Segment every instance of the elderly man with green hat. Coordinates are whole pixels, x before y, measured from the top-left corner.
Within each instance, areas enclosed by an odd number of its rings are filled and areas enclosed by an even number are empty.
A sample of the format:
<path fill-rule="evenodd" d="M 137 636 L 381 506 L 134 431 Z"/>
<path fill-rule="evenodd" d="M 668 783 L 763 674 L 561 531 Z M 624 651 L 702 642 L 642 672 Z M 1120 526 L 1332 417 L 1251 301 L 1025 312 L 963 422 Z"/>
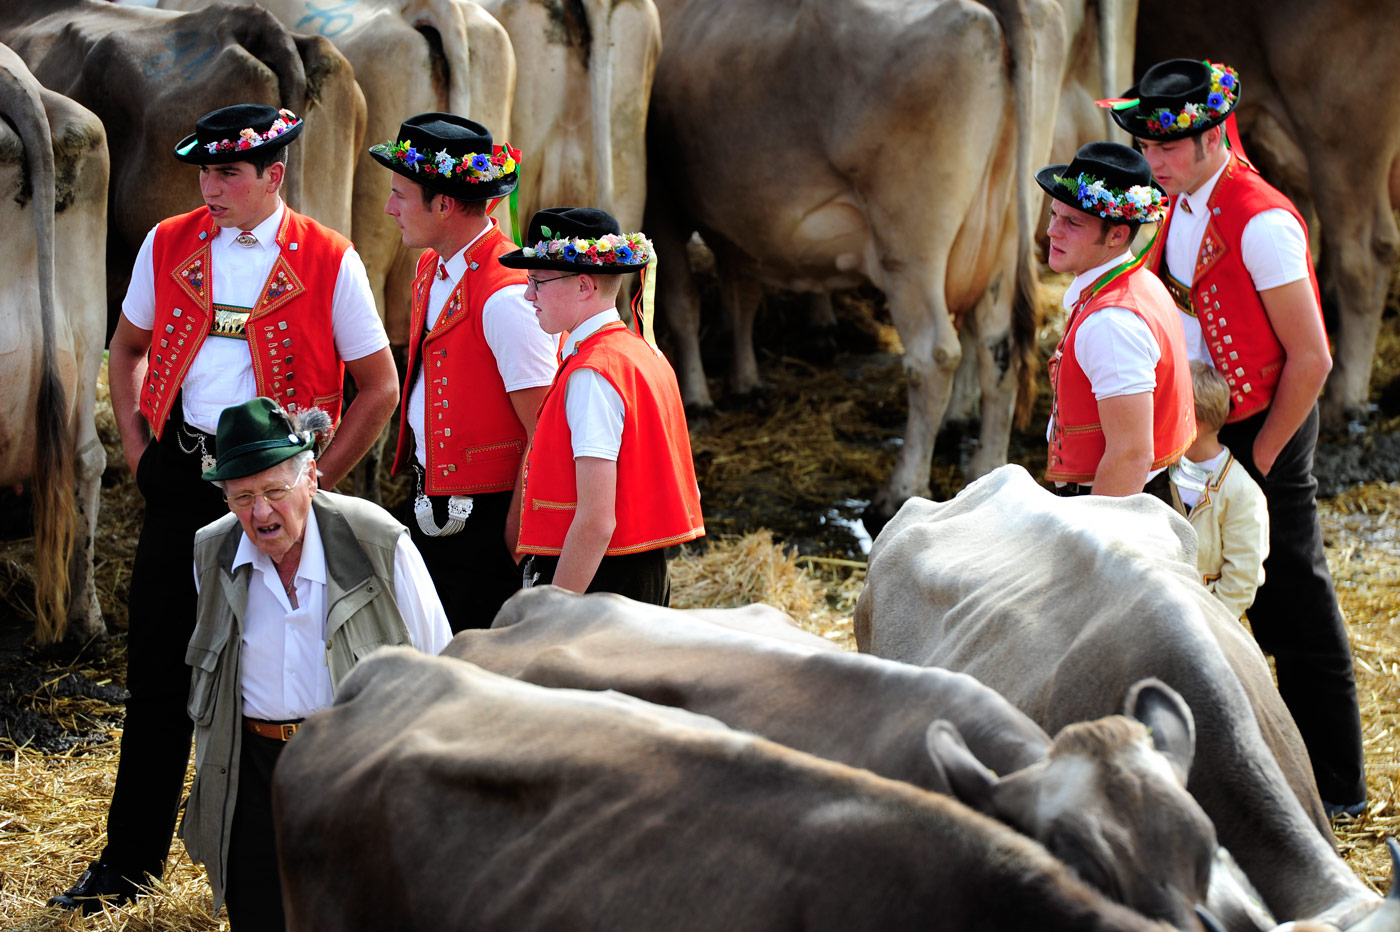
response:
<path fill-rule="evenodd" d="M 284 927 L 270 794 L 273 766 L 301 719 L 331 704 L 337 686 L 358 660 L 383 645 L 410 645 L 434 655 L 451 639 L 450 629 L 426 567 L 403 526 L 376 504 L 318 489 L 314 437 L 329 420 L 318 408 L 291 416 L 271 399 L 260 397 L 222 412 L 217 433 L 218 462 L 202 476 L 221 488 L 230 512 L 197 532 L 193 551 L 199 611 L 186 656 L 192 672 L 188 712 L 196 728 L 197 768 L 181 832 L 192 860 L 206 864 L 216 907 L 226 901 L 233 929 L 276 930 Z"/>
<path fill-rule="evenodd" d="M 111 403 L 127 463 L 144 498 L 143 524 L 131 571 L 127 637 L 127 699 L 120 757 L 102 854 L 53 905 L 90 912 L 101 909 L 101 897 L 129 901 L 148 875 L 160 878 L 168 854 L 190 753 L 190 724 L 183 710 L 189 683 L 184 651 L 194 623 L 195 592 L 191 578 L 172 569 L 188 564 L 194 532 L 220 514 L 222 503 L 200 474 L 212 450 L 221 410 L 263 394 L 292 410 L 324 409 L 334 426 L 319 459 L 328 486 L 350 471 L 391 416 L 397 395 L 397 373 L 361 260 L 346 237 L 291 209 L 280 198 L 289 147 L 306 126 L 292 111 L 259 104 L 241 104 L 210 111 L 173 150 L 174 158 L 191 166 L 190 182 L 197 180 L 202 206 L 158 223 L 141 245 L 110 347 Z M 347 370 L 358 390 L 353 402 L 342 406 L 342 387 Z"/>

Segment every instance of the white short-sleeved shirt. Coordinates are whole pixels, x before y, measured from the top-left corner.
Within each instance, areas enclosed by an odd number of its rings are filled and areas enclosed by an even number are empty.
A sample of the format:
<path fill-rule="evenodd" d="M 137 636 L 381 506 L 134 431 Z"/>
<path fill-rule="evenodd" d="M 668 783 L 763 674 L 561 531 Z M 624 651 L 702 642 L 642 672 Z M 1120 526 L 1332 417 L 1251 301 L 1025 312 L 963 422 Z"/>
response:
<path fill-rule="evenodd" d="M 333 704 L 333 689 L 325 653 L 327 608 L 326 601 L 327 564 L 314 508 L 309 511 L 294 585 L 298 604 L 293 608 L 272 560 L 243 535 L 231 566 L 235 570 L 246 563 L 251 566 L 241 645 L 240 680 L 244 716 L 271 721 L 297 720 Z M 433 583 L 419 554 L 406 531 L 398 537 L 394 565 L 394 597 L 413 645 L 425 654 L 438 654 L 452 638 L 450 627 Z"/>
<path fill-rule="evenodd" d="M 1293 215 L 1280 207 L 1259 212 L 1247 222 L 1241 237 L 1241 258 L 1258 292 L 1309 278 L 1309 256 L 1305 232 Z M 1177 196 L 1164 252 L 1166 268 L 1175 279 L 1188 285 L 1192 283 L 1196 261 L 1209 218 L 1208 200 L 1225 169 L 1222 165 L 1196 192 Z M 1189 360 L 1211 363 L 1204 334 L 1198 319 L 1180 311 Z"/>
<path fill-rule="evenodd" d="M 557 339 L 541 330 L 533 306 L 524 299 L 525 284 L 513 284 L 501 288 L 488 297 L 483 307 L 483 330 L 487 344 L 495 358 L 506 391 L 511 392 L 550 385 L 557 370 Z M 478 235 L 441 265 L 445 267 L 446 279 L 434 275 L 429 295 L 425 327 L 432 329 L 453 291 L 467 271 L 466 251 L 497 224 L 494 218 Z M 426 450 L 423 444 L 426 396 L 420 368 L 411 375 L 413 382 L 408 398 L 408 421 L 415 433 L 415 454 L 420 464 L 426 467 Z"/>
<path fill-rule="evenodd" d="M 583 368 L 572 371 L 565 387 L 565 411 L 570 430 L 574 457 L 589 456 L 616 461 L 620 450 L 625 414 L 625 406 L 619 394 L 610 382 L 595 370 Z M 562 351 L 563 359 L 573 355 L 579 343 L 608 323 L 622 319 L 614 307 L 587 319 L 569 334 Z"/>
<path fill-rule="evenodd" d="M 258 395 L 250 351 L 246 340 L 210 336 L 205 339 L 189 368 L 180 389 L 185 422 L 198 429 L 213 434 L 223 408 L 252 399 Z M 246 308 L 254 306 L 279 254 L 276 235 L 286 207 L 280 201 L 275 212 L 252 230 L 258 244 L 248 248 L 235 244 L 239 229 L 221 228 L 211 242 L 212 294 L 214 303 Z M 342 360 L 352 361 L 382 350 L 389 342 L 375 305 L 363 261 L 352 247 L 344 252 L 332 298 L 332 333 L 337 353 Z M 136 327 L 151 332 L 155 319 L 153 244 L 155 228 L 151 229 L 140 247 L 123 307 L 123 315 Z"/>
<path fill-rule="evenodd" d="M 1139 315 L 1123 307 L 1107 307 L 1096 310 L 1080 326 L 1075 337 L 1075 358 L 1088 379 L 1097 401 L 1150 391 L 1156 388 L 1155 368 L 1161 357 L 1161 350 L 1146 323 Z M 1072 309 L 1084 289 L 1114 267 L 1132 259 L 1131 250 L 1077 276 L 1065 293 L 1063 304 L 1066 309 Z M 1053 434 L 1052 422 L 1047 428 L 1047 441 Z M 1162 470 L 1158 469 L 1148 473 L 1149 480 Z"/>

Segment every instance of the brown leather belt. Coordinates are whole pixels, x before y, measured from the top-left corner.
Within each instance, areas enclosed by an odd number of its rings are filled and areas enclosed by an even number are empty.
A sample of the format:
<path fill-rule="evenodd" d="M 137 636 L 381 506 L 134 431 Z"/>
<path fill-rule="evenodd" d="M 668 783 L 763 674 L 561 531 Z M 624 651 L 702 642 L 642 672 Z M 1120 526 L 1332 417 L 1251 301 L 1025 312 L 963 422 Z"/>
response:
<path fill-rule="evenodd" d="M 293 736 L 301 725 L 300 721 L 288 723 L 277 724 L 244 717 L 244 729 L 253 734 L 266 738 L 285 742 Z"/>
<path fill-rule="evenodd" d="M 1179 308 L 1192 317 L 1196 317 L 1197 313 L 1194 309 L 1189 287 L 1182 284 L 1168 273 L 1162 276 L 1161 280 Z"/>

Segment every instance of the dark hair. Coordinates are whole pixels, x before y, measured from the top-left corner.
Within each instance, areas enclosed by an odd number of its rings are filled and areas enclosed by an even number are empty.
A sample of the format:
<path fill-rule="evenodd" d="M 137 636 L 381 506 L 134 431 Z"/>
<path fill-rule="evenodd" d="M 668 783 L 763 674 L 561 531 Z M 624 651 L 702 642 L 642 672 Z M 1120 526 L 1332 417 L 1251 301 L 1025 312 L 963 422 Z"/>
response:
<path fill-rule="evenodd" d="M 1128 229 L 1128 236 L 1127 243 L 1130 247 L 1138 231 L 1142 225 L 1141 222 L 1134 221 L 1130 222 L 1101 217 L 1101 234 L 1098 242 L 1103 243 L 1114 226 L 1126 226 Z"/>
<path fill-rule="evenodd" d="M 265 172 L 271 165 L 280 163 L 285 165 L 287 161 L 287 156 L 289 145 L 285 145 L 272 152 L 250 157 L 246 159 L 254 168 L 257 177 L 261 178 Z"/>
<path fill-rule="evenodd" d="M 486 201 L 469 201 L 443 194 L 444 198 L 457 203 L 460 208 L 470 213 L 475 209 L 484 217 Z M 432 190 L 426 186 L 419 185 L 420 194 L 425 207 L 430 207 L 433 198 L 441 193 Z"/>

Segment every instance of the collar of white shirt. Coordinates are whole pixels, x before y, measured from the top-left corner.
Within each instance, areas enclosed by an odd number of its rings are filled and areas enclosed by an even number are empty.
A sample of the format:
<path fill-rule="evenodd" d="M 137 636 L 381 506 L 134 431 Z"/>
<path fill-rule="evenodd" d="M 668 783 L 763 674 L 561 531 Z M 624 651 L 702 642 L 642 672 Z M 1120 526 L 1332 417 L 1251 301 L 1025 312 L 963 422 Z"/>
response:
<path fill-rule="evenodd" d="M 1075 278 L 1065 293 L 1062 303 L 1065 309 L 1072 309 L 1078 300 L 1082 291 L 1105 273 L 1116 266 L 1132 258 L 1132 250 L 1127 250 L 1121 254 L 1094 268 L 1082 273 Z"/>
<path fill-rule="evenodd" d="M 493 218 L 488 218 L 487 225 L 460 250 L 444 261 L 440 261 L 441 266 L 445 269 L 448 281 L 455 283 L 464 276 L 467 264 L 466 252 L 493 228 L 497 225 L 497 221 Z"/>
<path fill-rule="evenodd" d="M 1207 212 L 1208 202 L 1215 186 L 1229 163 L 1228 159 L 1211 177 L 1194 192 L 1190 194 L 1182 194 L 1178 196 L 1178 203 L 1185 202 L 1188 206 L 1188 213 L 1193 216 L 1205 217 Z"/>
<path fill-rule="evenodd" d="M 248 232 L 253 233 L 257 240 L 256 248 L 262 249 L 275 246 L 276 235 L 285 210 L 285 205 L 279 198 L 277 207 L 271 215 Z M 234 246 L 234 240 L 243 231 L 233 227 L 219 229 L 218 237 L 221 245 L 228 247 Z"/>
<path fill-rule="evenodd" d="M 309 509 L 302 542 L 302 552 L 294 579 L 326 584 L 327 576 L 326 560 L 314 507 Z M 240 540 L 231 568 L 235 572 L 243 564 L 251 564 L 253 568 L 264 573 L 277 574 L 277 568 L 269 556 L 255 546 L 245 533 Z"/>
<path fill-rule="evenodd" d="M 575 352 L 578 344 L 598 330 L 607 323 L 621 320 L 620 315 L 615 307 L 598 313 L 584 321 L 570 333 L 563 349 L 561 358 L 567 358 Z"/>

